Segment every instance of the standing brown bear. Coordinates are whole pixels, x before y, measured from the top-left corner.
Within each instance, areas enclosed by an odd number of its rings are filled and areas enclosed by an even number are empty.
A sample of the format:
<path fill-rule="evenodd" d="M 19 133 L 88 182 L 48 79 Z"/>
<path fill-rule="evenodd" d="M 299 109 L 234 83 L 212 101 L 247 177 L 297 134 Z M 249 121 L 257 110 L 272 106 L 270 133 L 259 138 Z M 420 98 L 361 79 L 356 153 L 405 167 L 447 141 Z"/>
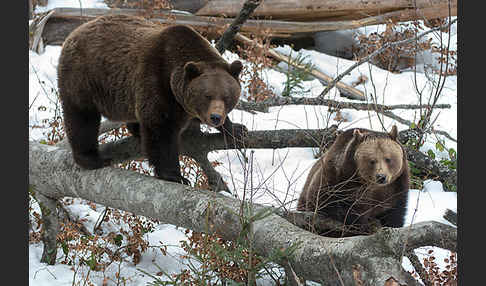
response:
<path fill-rule="evenodd" d="M 406 211 L 409 188 L 409 172 L 406 151 L 397 139 L 397 129 L 394 125 L 389 133 L 356 128 L 347 130 L 337 136 L 336 140 L 330 148 L 316 163 L 311 169 L 299 198 L 297 208 L 301 211 L 311 211 L 334 219 L 354 228 L 358 232 L 369 233 L 375 225 L 372 220 L 377 218 L 382 226 L 395 227 L 403 227 Z M 336 231 L 325 234 L 329 236 L 340 236 L 344 232 Z"/>
<path fill-rule="evenodd" d="M 241 89 L 238 78 L 242 68 L 241 61 L 235 61 L 229 65 L 208 41 L 190 27 L 182 25 L 164 27 L 139 17 L 120 15 L 99 17 L 80 26 L 67 37 L 63 45 L 58 67 L 58 86 L 64 114 L 65 130 L 72 149 L 73 156 L 76 163 L 86 169 L 95 169 L 110 165 L 110 158 L 103 158 L 98 151 L 98 135 L 101 115 L 113 121 L 126 122 L 129 130 L 133 135 L 141 139 L 142 150 L 154 168 L 156 177 L 165 180 L 188 183 L 180 174 L 179 157 L 179 139 L 182 132 L 191 122 L 196 121 L 216 128 L 221 132 L 237 137 L 247 130 L 242 124 L 234 124 L 226 117 L 239 101 Z"/>

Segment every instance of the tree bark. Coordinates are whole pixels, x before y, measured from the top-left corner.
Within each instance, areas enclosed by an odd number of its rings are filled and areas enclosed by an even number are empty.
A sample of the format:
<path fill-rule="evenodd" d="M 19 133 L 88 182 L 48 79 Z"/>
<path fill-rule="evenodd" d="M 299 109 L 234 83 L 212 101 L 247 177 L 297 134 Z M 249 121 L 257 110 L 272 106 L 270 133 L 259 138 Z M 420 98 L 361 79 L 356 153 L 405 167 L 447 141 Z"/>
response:
<path fill-rule="evenodd" d="M 194 13 L 206 5 L 209 0 L 167 0 L 168 3 L 171 9 L 185 11 L 192 13 Z M 114 0 L 103 0 L 110 8 L 137 8 L 143 5 L 143 1 L 137 0 L 126 0 L 122 1 Z"/>
<path fill-rule="evenodd" d="M 43 252 L 41 258 L 41 262 L 44 262 L 50 265 L 54 265 L 56 260 L 57 252 L 57 242 L 56 238 L 59 230 L 59 223 L 57 209 L 57 200 L 45 195 L 42 193 L 37 193 L 36 194 L 34 190 L 34 195 L 38 202 L 40 207 L 43 219 L 42 229 L 41 234 L 41 239 L 44 245 Z"/>
<path fill-rule="evenodd" d="M 242 228 L 238 215 L 241 202 L 233 198 L 205 190 L 197 190 L 190 187 L 172 182 L 168 182 L 134 172 L 111 167 L 88 171 L 80 169 L 74 162 L 70 150 L 29 141 L 29 182 L 36 193 L 54 199 L 66 196 L 83 198 L 110 207 L 157 219 L 163 222 L 202 232 L 216 232 L 225 239 L 231 240 L 237 237 Z M 419 285 L 401 266 L 401 258 L 406 250 L 428 245 L 441 247 L 456 251 L 456 228 L 436 222 L 425 222 L 402 228 L 384 228 L 372 235 L 336 239 L 318 236 L 295 226 L 276 214 L 272 214 L 254 223 L 255 250 L 261 255 L 268 256 L 274 249 L 285 249 L 295 244 L 298 245 L 292 256 L 288 257 L 288 262 L 298 276 L 327 285 L 339 285 L 339 278 L 347 285 L 354 285 L 356 273 L 366 285 L 385 285 L 386 281 L 392 278 L 402 285 Z M 255 204 L 255 212 L 262 210 L 263 206 Z M 276 261 L 284 265 L 286 261 Z"/>
<path fill-rule="evenodd" d="M 33 18 L 33 7 L 32 0 L 28 0 L 28 14 L 29 20 Z"/>

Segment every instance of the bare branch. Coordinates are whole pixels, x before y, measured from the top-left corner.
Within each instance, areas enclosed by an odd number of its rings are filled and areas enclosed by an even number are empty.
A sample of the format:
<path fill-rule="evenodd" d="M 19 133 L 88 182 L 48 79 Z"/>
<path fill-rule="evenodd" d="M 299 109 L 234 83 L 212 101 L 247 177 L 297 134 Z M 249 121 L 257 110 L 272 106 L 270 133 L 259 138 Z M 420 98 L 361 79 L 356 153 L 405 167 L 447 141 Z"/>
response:
<path fill-rule="evenodd" d="M 228 28 L 223 34 L 220 39 L 216 44 L 216 48 L 220 54 L 223 54 L 225 50 L 230 47 L 236 34 L 240 31 L 241 27 L 245 21 L 249 18 L 253 11 L 257 8 L 260 3 L 260 0 L 247 0 L 243 5 L 242 9 L 234 20 Z"/>
<path fill-rule="evenodd" d="M 452 224 L 457 226 L 457 213 L 449 209 L 447 209 L 443 217 Z"/>
<path fill-rule="evenodd" d="M 411 121 L 404 119 L 389 111 L 377 111 L 388 117 L 393 119 L 403 124 L 411 127 L 413 124 Z M 433 133 L 445 136 L 447 138 L 457 143 L 457 139 L 454 138 L 449 134 L 445 131 L 433 129 L 428 130 L 424 131 L 428 133 Z M 437 109 L 437 106 L 444 106 L 440 104 L 433 107 Z M 419 106 L 427 107 L 430 105 L 420 105 Z"/>
<path fill-rule="evenodd" d="M 345 102 L 328 99 L 321 97 L 305 98 L 307 97 L 286 97 L 276 96 L 264 101 L 256 102 L 239 101 L 236 107 L 238 109 L 248 111 L 253 111 L 268 112 L 269 107 L 288 105 L 322 105 L 342 109 L 352 109 L 359 110 L 383 112 L 396 109 L 411 109 L 430 108 L 430 105 L 421 105 L 405 104 L 387 105 L 368 103 Z M 451 108 L 451 104 L 436 104 L 433 108 Z"/>
<path fill-rule="evenodd" d="M 51 10 L 50 12 L 38 18 L 34 19 L 29 27 L 29 49 L 34 51 L 40 54 L 43 50 L 42 37 L 41 37 L 45 26 L 50 17 L 54 14 L 55 10 Z"/>

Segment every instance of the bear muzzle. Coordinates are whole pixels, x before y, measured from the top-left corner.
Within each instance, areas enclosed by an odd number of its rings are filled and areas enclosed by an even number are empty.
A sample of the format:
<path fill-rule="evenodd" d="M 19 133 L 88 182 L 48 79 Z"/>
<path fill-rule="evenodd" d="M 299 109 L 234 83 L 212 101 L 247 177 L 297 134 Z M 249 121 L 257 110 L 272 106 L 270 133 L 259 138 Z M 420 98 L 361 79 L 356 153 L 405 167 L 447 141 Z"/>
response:
<path fill-rule="evenodd" d="M 226 116 L 225 111 L 225 105 L 223 100 L 212 100 L 209 105 L 208 111 L 206 115 L 206 124 L 207 124 L 213 127 L 218 127 L 222 125 L 223 125 Z"/>
<path fill-rule="evenodd" d="M 376 180 L 375 182 L 378 184 L 386 184 L 388 182 L 387 177 L 386 175 L 382 174 L 378 174 L 375 176 Z"/>
<path fill-rule="evenodd" d="M 222 116 L 218 114 L 213 113 L 213 114 L 210 115 L 210 119 L 211 123 L 215 126 L 219 126 L 219 124 L 220 124 L 222 120 Z"/>

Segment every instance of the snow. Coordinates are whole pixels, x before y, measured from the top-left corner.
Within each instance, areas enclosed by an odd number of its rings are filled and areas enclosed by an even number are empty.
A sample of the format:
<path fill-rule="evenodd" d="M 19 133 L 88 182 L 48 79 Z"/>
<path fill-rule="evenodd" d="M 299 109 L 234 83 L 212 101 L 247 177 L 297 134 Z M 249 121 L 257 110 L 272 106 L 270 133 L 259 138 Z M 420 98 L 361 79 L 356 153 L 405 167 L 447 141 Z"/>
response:
<path fill-rule="evenodd" d="M 184 253 L 180 246 L 180 241 L 187 240 L 184 230 L 171 225 L 161 224 L 156 226 L 154 231 L 145 235 L 151 246 L 168 245 L 168 255 L 164 257 L 156 247 L 143 253 L 140 263 L 136 265 L 127 261 L 120 264 L 114 263 L 103 273 L 94 271 L 88 272 L 88 267 L 81 267 L 76 274 L 70 266 L 58 263 L 52 266 L 40 262 L 42 243 L 29 244 L 29 284 L 38 286 L 59 285 L 73 285 L 73 278 L 80 282 L 87 274 L 95 285 L 101 285 L 105 276 L 113 279 L 118 271 L 128 281 L 128 285 L 145 285 L 154 279 L 139 271 L 140 269 L 154 275 L 162 269 L 168 273 L 177 273 L 188 267 L 180 256 Z M 246 156 L 253 159 L 253 198 L 256 203 L 295 208 L 296 202 L 310 168 L 316 161 L 317 148 L 286 148 L 273 150 L 267 149 L 246 149 Z M 234 122 L 243 123 L 251 130 L 324 128 L 337 123 L 341 129 L 359 127 L 382 130 L 380 120 L 376 114 L 348 109 L 341 111 L 346 122 L 337 122 L 334 115 L 329 116 L 327 106 L 286 106 L 270 108 L 269 112 L 253 114 L 234 109 L 229 116 Z M 56 93 L 57 81 L 56 68 L 61 46 L 46 46 L 44 54 L 39 55 L 29 50 L 29 140 L 45 139 L 47 130 L 45 120 L 62 114 Z M 393 73 L 365 63 L 343 79 L 343 83 L 351 83 L 363 75 L 372 80 L 356 87 L 364 92 L 369 101 L 387 105 L 400 104 L 420 104 L 413 81 L 414 72 Z M 426 180 L 422 190 L 410 189 L 406 225 L 431 220 L 449 224 L 442 216 L 447 208 L 457 211 L 457 193 L 445 192 L 441 183 L 433 180 Z M 223 163 L 216 167 L 236 195 L 241 198 L 245 191 L 243 182 L 248 179 L 243 171 L 249 167 L 238 150 L 210 152 L 209 159 Z M 448 132 L 452 137 L 457 138 L 457 76 L 448 76 L 439 103 L 449 103 L 453 108 L 437 110 L 435 128 Z M 320 70 L 332 77 L 337 76 L 355 62 L 309 50 L 299 51 Z M 66 207 L 76 219 L 83 218 L 85 227 L 91 230 L 105 208 L 99 204 L 94 210 L 82 199 L 76 199 Z M 58 1 L 50 0 L 47 7 L 37 7 L 35 12 L 42 12 L 57 7 L 79 7 L 79 1 L 84 8 L 109 8 L 101 1 L 89 0 Z M 282 93 L 285 81 L 285 74 L 271 69 L 263 70 L 262 77 L 278 96 Z M 447 151 L 438 152 L 435 147 L 438 138 L 443 140 L 448 148 L 457 149 L 457 143 L 441 135 L 428 137 L 421 151 L 426 152 L 430 149 L 436 153 L 437 159 L 448 158 Z M 317 80 L 305 81 L 302 96 L 313 97 L 319 95 L 325 87 Z M 425 98 L 434 92 L 423 73 L 416 73 L 417 87 L 424 90 Z M 393 110 L 398 116 L 416 122 L 418 115 L 417 110 Z M 401 130 L 409 127 L 386 117 L 380 117 L 388 131 L 394 123 Z M 440 267 L 442 259 L 449 256 L 449 251 L 434 247 L 434 254 Z M 342 101 L 353 101 L 339 96 L 339 91 L 334 87 L 326 97 Z M 117 231 L 121 226 L 109 222 L 103 224 L 103 231 Z M 426 258 L 429 246 L 415 250 L 420 259 Z M 288 55 L 291 51 L 288 45 L 275 49 L 280 53 Z M 225 52 L 224 57 L 229 61 L 237 59 L 237 54 Z M 405 258 L 402 264 L 407 271 L 412 269 L 409 260 Z M 367 33 L 380 28 L 379 25 L 363 29 Z M 457 36 L 455 31 L 450 41 L 456 46 Z M 63 259 L 63 253 L 59 250 L 57 259 Z M 248 91 L 244 85 L 242 101 Z M 33 208 L 39 212 L 39 206 L 33 203 Z M 260 280 L 261 285 L 271 285 Z M 452 25 L 454 32 L 457 25 Z"/>

